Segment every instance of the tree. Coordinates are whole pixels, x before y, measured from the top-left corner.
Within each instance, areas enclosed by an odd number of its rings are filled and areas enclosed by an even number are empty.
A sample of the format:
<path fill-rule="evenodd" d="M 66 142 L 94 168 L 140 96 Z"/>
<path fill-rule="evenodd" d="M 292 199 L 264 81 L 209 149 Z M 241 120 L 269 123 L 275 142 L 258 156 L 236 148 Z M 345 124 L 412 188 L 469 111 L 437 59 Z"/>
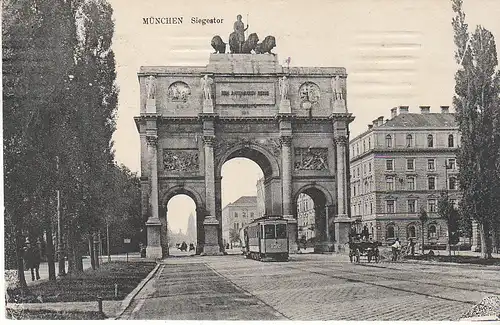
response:
<path fill-rule="evenodd" d="M 450 200 L 446 191 L 442 192 L 438 201 L 438 213 L 441 218 L 445 220 L 447 224 L 448 234 L 448 248 L 449 254 L 451 257 L 451 245 L 458 243 L 458 215 L 457 211 Z"/>
<path fill-rule="evenodd" d="M 424 207 L 421 207 L 420 210 L 419 215 L 419 219 L 421 223 L 421 240 L 422 238 L 421 245 L 421 250 L 422 256 L 424 253 L 424 235 L 425 223 L 426 223 L 428 219 L 428 215 Z"/>
<path fill-rule="evenodd" d="M 229 240 L 231 245 L 231 249 L 233 247 L 233 243 L 240 242 L 240 235 L 238 230 L 234 228 L 231 228 L 229 234 Z"/>
<path fill-rule="evenodd" d="M 481 257 L 486 258 L 491 257 L 489 243 L 486 238 L 498 223 L 498 211 L 500 178 L 498 170 L 500 166 L 500 75 L 496 68 L 498 63 L 494 37 L 491 32 L 481 26 L 477 26 L 474 33 L 470 34 L 465 19 L 465 14 L 462 9 L 462 0 L 452 0 L 452 8 L 456 15 L 452 21 L 454 32 L 454 41 L 456 45 L 455 58 L 460 67 L 455 75 L 455 95 L 453 99 L 453 104 L 457 113 L 457 120 L 461 137 L 461 143 L 457 153 L 457 162 L 460 167 L 459 176 L 459 181 L 462 192 L 461 214 L 466 215 L 478 222 L 481 236 Z"/>

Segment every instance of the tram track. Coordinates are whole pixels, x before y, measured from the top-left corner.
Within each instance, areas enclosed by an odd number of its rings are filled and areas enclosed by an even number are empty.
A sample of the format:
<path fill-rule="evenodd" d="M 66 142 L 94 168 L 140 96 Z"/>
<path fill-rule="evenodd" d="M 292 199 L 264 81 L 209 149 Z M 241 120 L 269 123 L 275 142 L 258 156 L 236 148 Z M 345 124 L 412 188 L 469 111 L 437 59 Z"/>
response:
<path fill-rule="evenodd" d="M 288 266 L 283 267 L 313 274 L 325 276 L 333 279 L 337 279 L 349 282 L 362 283 L 371 286 L 412 294 L 453 302 L 463 303 L 465 304 L 474 305 L 478 302 L 475 301 L 463 300 L 446 297 L 434 294 L 419 292 L 414 290 L 396 287 L 379 283 L 372 281 L 357 279 L 353 277 L 331 274 L 325 271 L 314 271 L 309 269 L 296 266 Z M 388 277 L 383 277 L 379 275 L 374 275 L 347 270 L 344 268 L 337 268 L 334 270 L 338 270 L 345 274 L 346 273 L 368 277 L 383 278 L 387 280 L 395 280 L 401 282 L 415 282 L 422 285 L 434 286 L 438 286 L 451 289 L 457 289 L 467 291 L 473 291 L 491 294 L 496 294 L 498 293 L 466 289 L 462 288 L 457 288 L 452 286 L 440 285 L 433 283 L 415 281 L 411 281 L 406 279 L 400 279 Z M 332 272 L 332 269 L 327 270 Z"/>

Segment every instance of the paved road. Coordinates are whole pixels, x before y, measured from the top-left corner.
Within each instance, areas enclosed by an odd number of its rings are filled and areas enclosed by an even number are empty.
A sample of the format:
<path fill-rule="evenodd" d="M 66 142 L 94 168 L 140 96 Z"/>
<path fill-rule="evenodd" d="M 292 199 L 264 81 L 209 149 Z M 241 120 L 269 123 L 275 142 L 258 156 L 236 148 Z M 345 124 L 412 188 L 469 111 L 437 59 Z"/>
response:
<path fill-rule="evenodd" d="M 499 267 L 491 267 L 405 263 L 351 264 L 344 255 L 317 255 L 303 254 L 293 256 L 289 262 L 258 262 L 239 256 L 176 258 L 166 259 L 156 277 L 146 285 L 123 316 L 130 319 L 239 319 L 243 320 L 266 319 L 318 320 L 458 320 L 460 315 L 486 296 L 500 295 Z"/>

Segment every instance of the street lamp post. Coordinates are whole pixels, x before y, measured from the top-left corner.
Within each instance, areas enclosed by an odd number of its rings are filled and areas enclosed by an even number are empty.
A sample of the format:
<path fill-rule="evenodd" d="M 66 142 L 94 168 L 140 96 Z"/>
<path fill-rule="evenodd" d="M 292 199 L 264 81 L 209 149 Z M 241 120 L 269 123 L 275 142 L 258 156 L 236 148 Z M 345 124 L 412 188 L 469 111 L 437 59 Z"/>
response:
<path fill-rule="evenodd" d="M 58 245 L 57 249 L 58 257 L 58 274 L 59 276 L 63 276 L 66 274 L 65 269 L 65 262 L 63 246 L 62 228 L 61 213 L 60 194 L 60 190 L 58 189 L 56 190 L 57 198 L 57 217 L 58 239 Z M 56 156 L 56 169 L 57 175 L 59 172 L 59 158 L 60 157 Z"/>

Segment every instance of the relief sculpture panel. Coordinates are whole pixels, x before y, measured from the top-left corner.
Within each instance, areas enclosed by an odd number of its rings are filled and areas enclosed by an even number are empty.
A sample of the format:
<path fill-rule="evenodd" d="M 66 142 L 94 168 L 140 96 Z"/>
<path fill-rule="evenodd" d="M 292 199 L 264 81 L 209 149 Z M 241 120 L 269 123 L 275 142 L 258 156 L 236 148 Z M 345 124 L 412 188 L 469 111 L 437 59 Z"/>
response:
<path fill-rule="evenodd" d="M 328 170 L 328 148 L 312 148 L 295 148 L 295 170 Z"/>
<path fill-rule="evenodd" d="M 163 161 L 164 171 L 169 172 L 169 171 L 178 172 L 199 172 L 199 156 L 198 149 L 163 149 Z"/>

